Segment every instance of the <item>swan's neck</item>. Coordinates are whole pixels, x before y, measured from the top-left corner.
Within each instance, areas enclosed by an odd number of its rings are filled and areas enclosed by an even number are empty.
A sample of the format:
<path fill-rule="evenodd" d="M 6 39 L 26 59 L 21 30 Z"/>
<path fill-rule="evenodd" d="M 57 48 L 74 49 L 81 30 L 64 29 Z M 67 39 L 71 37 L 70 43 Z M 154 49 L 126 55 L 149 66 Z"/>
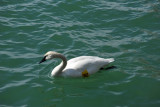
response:
<path fill-rule="evenodd" d="M 55 58 L 59 58 L 62 59 L 61 65 L 60 63 L 56 68 L 54 68 L 52 72 L 52 76 L 59 75 L 63 70 L 66 66 L 67 64 L 67 60 L 65 56 L 61 54 L 57 54 L 56 56 L 55 54 Z"/>
<path fill-rule="evenodd" d="M 63 72 L 61 71 L 66 67 L 67 63 L 67 59 L 65 58 L 66 57 L 60 54 L 57 58 L 58 58 L 62 59 L 62 63 L 60 65 L 59 72 Z"/>

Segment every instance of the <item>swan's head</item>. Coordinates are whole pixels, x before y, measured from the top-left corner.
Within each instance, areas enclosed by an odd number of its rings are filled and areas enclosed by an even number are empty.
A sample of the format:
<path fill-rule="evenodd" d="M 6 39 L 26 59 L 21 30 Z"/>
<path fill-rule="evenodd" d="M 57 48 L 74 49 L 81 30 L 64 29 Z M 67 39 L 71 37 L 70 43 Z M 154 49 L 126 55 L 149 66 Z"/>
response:
<path fill-rule="evenodd" d="M 43 59 L 39 62 L 39 64 L 43 62 L 57 57 L 60 53 L 58 53 L 53 51 L 49 51 L 44 55 Z"/>

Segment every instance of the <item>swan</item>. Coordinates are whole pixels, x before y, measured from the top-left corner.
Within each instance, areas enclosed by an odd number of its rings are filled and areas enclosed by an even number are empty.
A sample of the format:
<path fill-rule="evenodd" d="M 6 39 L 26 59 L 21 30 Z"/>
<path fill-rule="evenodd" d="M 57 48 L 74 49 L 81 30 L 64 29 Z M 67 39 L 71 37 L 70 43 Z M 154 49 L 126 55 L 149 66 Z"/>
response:
<path fill-rule="evenodd" d="M 54 76 L 73 77 L 87 77 L 92 74 L 96 73 L 100 68 L 104 68 L 106 66 L 110 63 L 114 61 L 114 58 L 110 58 L 106 59 L 95 56 L 81 56 L 74 58 L 71 59 L 67 61 L 66 57 L 63 55 L 57 52 L 53 51 L 50 51 L 46 53 L 43 58 L 39 63 L 39 64 L 43 62 L 51 59 L 58 58 L 62 59 L 62 62 L 52 70 L 51 74 L 52 78 Z"/>

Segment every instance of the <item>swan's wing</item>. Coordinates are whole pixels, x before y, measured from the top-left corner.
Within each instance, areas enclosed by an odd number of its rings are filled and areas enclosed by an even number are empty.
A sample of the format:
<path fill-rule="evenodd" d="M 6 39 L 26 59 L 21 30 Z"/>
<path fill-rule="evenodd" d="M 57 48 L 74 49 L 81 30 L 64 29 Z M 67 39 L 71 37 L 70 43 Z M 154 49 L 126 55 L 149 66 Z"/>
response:
<path fill-rule="evenodd" d="M 72 71 L 72 73 L 75 72 L 77 72 L 78 75 L 80 72 L 80 76 L 82 71 L 83 72 L 85 70 L 86 70 L 90 73 L 88 74 L 92 74 L 98 71 L 101 67 L 105 66 L 109 63 L 114 61 L 115 60 L 111 58 L 107 59 L 97 57 L 91 56 L 80 56 L 82 57 L 77 57 L 72 59 L 67 62 L 67 65 L 65 69 L 64 70 L 65 73 L 67 71 L 68 72 Z"/>
<path fill-rule="evenodd" d="M 79 63 L 82 62 L 80 63 L 84 62 L 82 63 L 87 62 L 89 61 L 90 63 L 90 61 L 94 62 L 98 62 L 96 61 L 101 62 L 110 63 L 114 61 L 114 60 L 115 59 L 111 58 L 106 59 L 95 56 L 81 56 L 79 57 L 73 58 L 67 61 L 69 62 L 66 63 L 70 64 L 77 63 L 77 62 Z"/>
<path fill-rule="evenodd" d="M 85 59 L 92 59 L 94 57 L 90 56 L 78 56 L 80 57 L 76 57 L 69 60 L 68 61 L 67 63 L 73 63 L 78 62 Z"/>

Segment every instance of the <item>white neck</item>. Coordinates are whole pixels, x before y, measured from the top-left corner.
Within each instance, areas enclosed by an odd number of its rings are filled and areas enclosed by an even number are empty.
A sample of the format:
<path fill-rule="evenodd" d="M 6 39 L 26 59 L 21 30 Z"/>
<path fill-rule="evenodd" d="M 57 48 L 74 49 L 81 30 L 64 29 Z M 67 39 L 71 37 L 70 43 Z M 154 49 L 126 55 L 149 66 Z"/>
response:
<path fill-rule="evenodd" d="M 67 64 L 67 60 L 64 55 L 63 55 L 59 53 L 58 53 L 54 55 L 54 58 L 58 58 L 62 59 L 62 63 L 58 65 L 58 66 L 54 68 L 51 74 L 52 76 L 59 75 L 63 70 L 66 66 Z"/>

